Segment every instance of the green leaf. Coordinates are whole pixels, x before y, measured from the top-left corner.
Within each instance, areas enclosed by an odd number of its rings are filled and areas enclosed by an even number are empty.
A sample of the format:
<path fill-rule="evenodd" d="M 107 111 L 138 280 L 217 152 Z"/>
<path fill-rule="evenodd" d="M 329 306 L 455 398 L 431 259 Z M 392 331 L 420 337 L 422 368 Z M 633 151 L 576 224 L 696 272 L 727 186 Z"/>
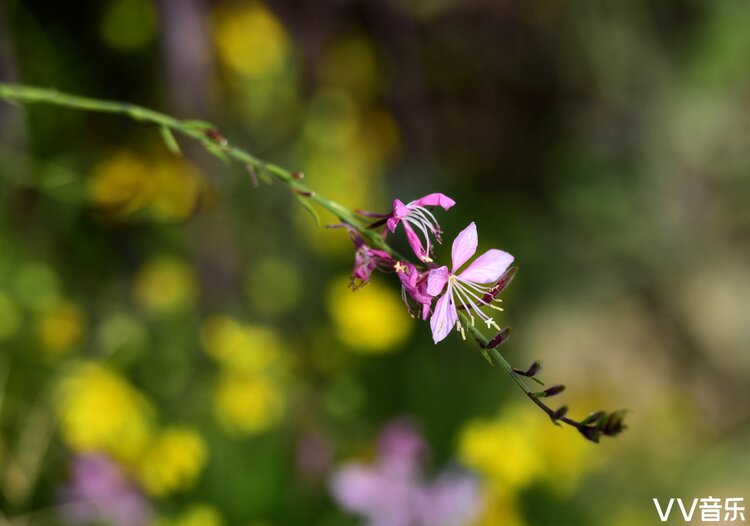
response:
<path fill-rule="evenodd" d="M 318 213 L 313 206 L 309 201 L 307 197 L 296 195 L 297 199 L 303 207 L 307 209 L 310 214 L 312 215 L 316 222 L 319 227 L 322 227 L 322 222 Z"/>
<path fill-rule="evenodd" d="M 160 133 L 163 140 L 167 148 L 176 156 L 181 157 L 182 153 L 179 145 L 176 139 L 170 129 L 163 125 L 160 129 Z"/>
<path fill-rule="evenodd" d="M 182 122 L 183 126 L 190 129 L 195 129 L 203 131 L 212 130 L 216 128 L 213 124 L 206 121 L 196 120 L 187 120 Z"/>
<path fill-rule="evenodd" d="M 230 165 L 230 159 L 221 147 L 214 143 L 209 141 L 203 141 L 202 143 L 203 145 L 209 153 L 222 160 L 225 164 Z"/>

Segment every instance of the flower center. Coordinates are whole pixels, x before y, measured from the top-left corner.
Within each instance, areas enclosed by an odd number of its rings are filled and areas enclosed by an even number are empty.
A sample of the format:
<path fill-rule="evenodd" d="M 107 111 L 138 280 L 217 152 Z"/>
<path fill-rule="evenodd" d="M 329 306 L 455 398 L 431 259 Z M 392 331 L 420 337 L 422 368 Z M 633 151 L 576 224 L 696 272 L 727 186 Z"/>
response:
<path fill-rule="evenodd" d="M 478 284 L 467 280 L 463 280 L 452 273 L 448 279 L 448 293 L 451 294 L 454 305 L 460 305 L 466 312 L 469 318 L 471 325 L 475 326 L 475 315 L 490 328 L 500 329 L 494 319 L 481 310 L 481 307 L 488 306 L 496 310 L 502 311 L 503 309 L 491 303 L 494 301 L 502 301 L 494 298 L 486 302 L 485 297 L 493 287 Z M 463 328 L 459 322 L 457 322 L 459 332 L 463 333 Z"/>

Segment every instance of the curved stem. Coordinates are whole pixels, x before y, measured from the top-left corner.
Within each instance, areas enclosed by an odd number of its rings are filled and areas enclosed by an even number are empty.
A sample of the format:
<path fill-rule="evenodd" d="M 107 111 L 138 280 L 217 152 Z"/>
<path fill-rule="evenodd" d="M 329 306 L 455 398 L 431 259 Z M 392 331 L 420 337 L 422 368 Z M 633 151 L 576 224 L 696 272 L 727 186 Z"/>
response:
<path fill-rule="evenodd" d="M 315 203 L 355 229 L 374 246 L 388 252 L 396 259 L 406 259 L 389 246 L 358 217 L 349 209 L 336 202 L 319 195 L 298 179 L 294 173 L 274 164 L 265 162 L 239 147 L 231 145 L 218 132 L 215 126 L 210 123 L 177 119 L 171 116 L 133 104 L 99 100 L 60 92 L 54 89 L 40 88 L 14 84 L 0 83 L 0 99 L 27 104 L 49 104 L 86 111 L 121 115 L 139 122 L 150 124 L 165 128 L 197 141 L 213 154 L 219 154 L 271 176 L 289 187 L 299 198 L 308 199 Z"/>

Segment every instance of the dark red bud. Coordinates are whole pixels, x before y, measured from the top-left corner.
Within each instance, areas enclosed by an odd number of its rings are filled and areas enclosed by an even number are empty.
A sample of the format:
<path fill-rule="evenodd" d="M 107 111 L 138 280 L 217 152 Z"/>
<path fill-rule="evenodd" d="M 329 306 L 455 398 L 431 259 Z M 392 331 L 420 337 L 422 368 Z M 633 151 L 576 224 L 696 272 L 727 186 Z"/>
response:
<path fill-rule="evenodd" d="M 482 344 L 482 342 L 479 342 L 481 347 L 485 349 L 490 349 L 495 348 L 500 346 L 508 340 L 510 336 L 511 332 L 511 327 L 506 327 L 496 334 L 492 339 L 488 341 L 486 345 Z"/>
<path fill-rule="evenodd" d="M 513 369 L 515 373 L 523 376 L 530 377 L 534 377 L 541 370 L 542 366 L 541 361 L 535 361 L 527 370 Z"/>
<path fill-rule="evenodd" d="M 543 396 L 546 397 L 550 397 L 555 396 L 561 393 L 565 390 L 565 386 L 563 385 L 555 385 L 543 391 Z"/>
<path fill-rule="evenodd" d="M 485 294 L 482 300 L 485 304 L 492 302 L 499 294 L 505 290 L 512 280 L 517 272 L 518 268 L 519 267 L 513 266 L 505 272 L 487 294 Z"/>

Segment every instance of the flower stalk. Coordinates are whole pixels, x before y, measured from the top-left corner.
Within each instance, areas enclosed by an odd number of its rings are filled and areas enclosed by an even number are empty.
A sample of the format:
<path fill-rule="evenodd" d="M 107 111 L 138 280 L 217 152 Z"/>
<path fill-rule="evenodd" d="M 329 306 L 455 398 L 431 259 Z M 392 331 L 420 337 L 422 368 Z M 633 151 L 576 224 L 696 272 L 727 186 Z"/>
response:
<path fill-rule="evenodd" d="M 383 270 L 384 265 L 395 271 L 401 281 L 404 300 L 409 308 L 427 318 L 432 311 L 431 325 L 436 345 L 456 327 L 464 338 L 466 330 L 475 338 L 485 359 L 492 365 L 502 368 L 534 404 L 538 406 L 556 425 L 565 424 L 575 428 L 588 440 L 598 442 L 601 436 L 614 436 L 626 429 L 623 423 L 624 411 L 593 413 L 581 421 L 569 418 L 567 405 L 554 410 L 544 401 L 562 392 L 564 386 L 556 385 L 541 391 L 532 391 L 524 379 L 544 385 L 536 376 L 542 366 L 537 361 L 526 370 L 513 368 L 498 349 L 510 337 L 510 327 L 501 329 L 483 309 L 503 310 L 492 303 L 501 301 L 497 297 L 509 284 L 518 268 L 510 266 L 514 259 L 509 253 L 494 249 L 489 250 L 464 267 L 477 249 L 476 227 L 473 222 L 454 240 L 451 269 L 433 264 L 431 236 L 440 244 L 442 232 L 432 210 L 436 208 L 449 209 L 456 203 L 444 194 L 434 193 L 406 204 L 396 198 L 391 214 L 377 214 L 352 210 L 317 193 L 303 183 L 303 172 L 293 172 L 262 160 L 229 142 L 212 123 L 193 120 L 181 120 L 162 113 L 132 104 L 100 100 L 62 93 L 56 90 L 0 82 L 0 98 L 12 103 L 55 105 L 79 110 L 120 115 L 158 128 L 167 148 L 177 155 L 181 155 L 175 134 L 197 141 L 210 153 L 226 162 L 236 161 L 245 167 L 254 186 L 261 180 L 268 183 L 275 180 L 287 186 L 294 197 L 320 221 L 313 205 L 317 205 L 331 213 L 348 228 L 356 249 L 354 278 L 364 285 L 373 270 Z M 386 240 L 385 227 L 392 235 L 400 222 L 409 243 L 419 261 L 414 265 L 390 246 Z M 499 331 L 488 339 L 477 326 L 484 324 Z M 437 302 L 433 311 L 432 300 L 436 298 Z M 418 305 L 413 308 L 410 299 Z"/>

